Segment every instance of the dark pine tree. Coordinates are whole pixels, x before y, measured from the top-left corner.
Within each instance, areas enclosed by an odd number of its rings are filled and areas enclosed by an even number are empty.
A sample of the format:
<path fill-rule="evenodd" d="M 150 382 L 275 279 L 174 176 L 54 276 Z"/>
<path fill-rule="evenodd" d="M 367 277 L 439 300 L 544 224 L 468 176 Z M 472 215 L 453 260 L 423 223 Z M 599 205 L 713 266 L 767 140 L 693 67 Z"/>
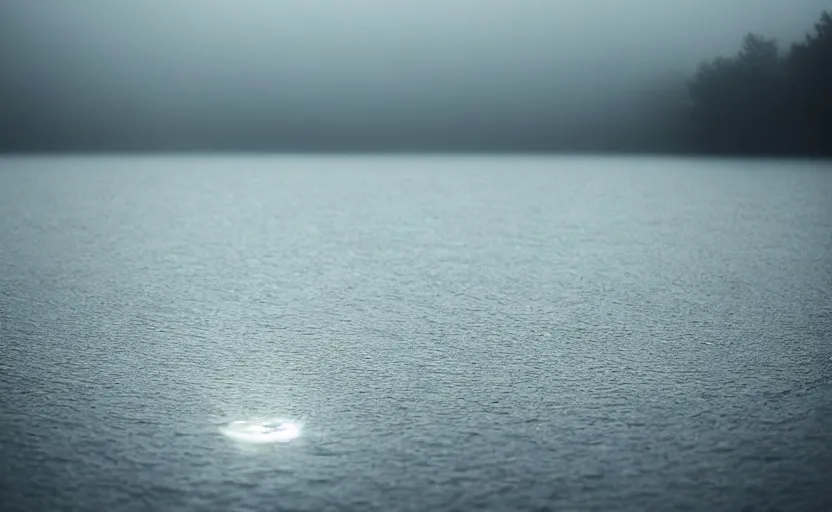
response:
<path fill-rule="evenodd" d="M 697 149 L 704 152 L 727 154 L 785 154 L 822 156 L 832 154 L 832 53 L 832 16 L 825 11 L 815 27 L 815 33 L 807 35 L 805 41 L 792 46 L 787 54 L 781 56 L 775 41 L 751 34 L 747 35 L 739 52 L 731 58 L 721 57 L 701 65 L 689 86 Z"/>

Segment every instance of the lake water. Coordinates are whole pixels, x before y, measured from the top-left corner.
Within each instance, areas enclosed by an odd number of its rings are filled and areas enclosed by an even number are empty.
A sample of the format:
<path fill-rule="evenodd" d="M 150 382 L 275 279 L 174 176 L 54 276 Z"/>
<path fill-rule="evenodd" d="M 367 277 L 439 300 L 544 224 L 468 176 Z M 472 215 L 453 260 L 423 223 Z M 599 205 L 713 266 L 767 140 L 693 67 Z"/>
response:
<path fill-rule="evenodd" d="M 819 162 L 643 158 L 543 157 L 184 157 L 0 158 L 0 510 L 144 510 L 578 510 L 829 511 L 832 502 L 832 164 Z M 258 444 L 222 435 L 233 421 L 278 418 L 291 419 L 292 439 Z"/>

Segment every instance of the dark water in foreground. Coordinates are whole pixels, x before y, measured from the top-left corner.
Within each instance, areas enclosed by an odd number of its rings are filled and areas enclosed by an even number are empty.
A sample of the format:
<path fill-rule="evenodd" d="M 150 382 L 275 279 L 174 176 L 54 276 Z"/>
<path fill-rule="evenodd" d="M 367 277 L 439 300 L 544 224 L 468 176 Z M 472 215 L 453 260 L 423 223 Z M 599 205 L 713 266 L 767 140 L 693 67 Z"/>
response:
<path fill-rule="evenodd" d="M 618 510 L 832 511 L 832 165 L 820 163 L 658 159 L 185 157 L 181 158 L 0 158 L 0 510 Z M 221 435 L 223 425 L 259 416 L 295 419 L 301 437 L 280 445 L 245 444 Z"/>

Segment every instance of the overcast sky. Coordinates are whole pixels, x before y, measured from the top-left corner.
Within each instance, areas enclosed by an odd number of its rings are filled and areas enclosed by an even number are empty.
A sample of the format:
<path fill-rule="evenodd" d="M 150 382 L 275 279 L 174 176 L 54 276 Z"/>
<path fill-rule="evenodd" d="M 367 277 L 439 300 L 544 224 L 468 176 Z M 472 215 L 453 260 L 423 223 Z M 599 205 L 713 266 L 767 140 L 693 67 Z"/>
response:
<path fill-rule="evenodd" d="M 513 133 L 523 140 L 549 136 L 552 127 L 591 118 L 636 90 L 691 74 L 699 60 L 736 52 L 744 33 L 751 31 L 775 37 L 785 43 L 802 38 L 829 2 L 820 0 L 413 0 L 120 0 L 1 0 L 0 7 L 0 147 L 113 145 L 121 138 L 142 139 L 146 144 L 234 147 L 244 140 L 254 147 L 313 149 L 330 145 L 349 147 L 352 142 L 401 138 L 424 139 L 494 137 L 496 132 Z"/>

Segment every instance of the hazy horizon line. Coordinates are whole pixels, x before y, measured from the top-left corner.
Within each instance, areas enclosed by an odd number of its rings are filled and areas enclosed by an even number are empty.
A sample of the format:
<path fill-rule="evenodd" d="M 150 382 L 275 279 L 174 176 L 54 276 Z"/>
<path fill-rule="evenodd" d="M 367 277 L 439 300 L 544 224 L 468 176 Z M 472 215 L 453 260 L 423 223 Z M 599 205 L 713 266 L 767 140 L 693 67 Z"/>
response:
<path fill-rule="evenodd" d="M 183 158 L 201 157 L 222 158 L 257 157 L 318 158 L 343 158 L 358 157 L 362 158 L 411 157 L 468 158 L 472 157 L 507 158 L 537 157 L 590 158 L 690 158 L 709 160 L 751 159 L 756 160 L 792 160 L 831 161 L 830 157 L 799 154 L 756 154 L 732 153 L 718 154 L 699 151 L 682 152 L 678 151 L 556 151 L 492 150 L 474 151 L 461 150 L 439 151 L 404 151 L 390 150 L 368 151 L 270 151 L 224 150 L 219 151 L 203 150 L 139 151 L 72 151 L 26 151 L 0 152 L 0 159 L 29 158 Z"/>

